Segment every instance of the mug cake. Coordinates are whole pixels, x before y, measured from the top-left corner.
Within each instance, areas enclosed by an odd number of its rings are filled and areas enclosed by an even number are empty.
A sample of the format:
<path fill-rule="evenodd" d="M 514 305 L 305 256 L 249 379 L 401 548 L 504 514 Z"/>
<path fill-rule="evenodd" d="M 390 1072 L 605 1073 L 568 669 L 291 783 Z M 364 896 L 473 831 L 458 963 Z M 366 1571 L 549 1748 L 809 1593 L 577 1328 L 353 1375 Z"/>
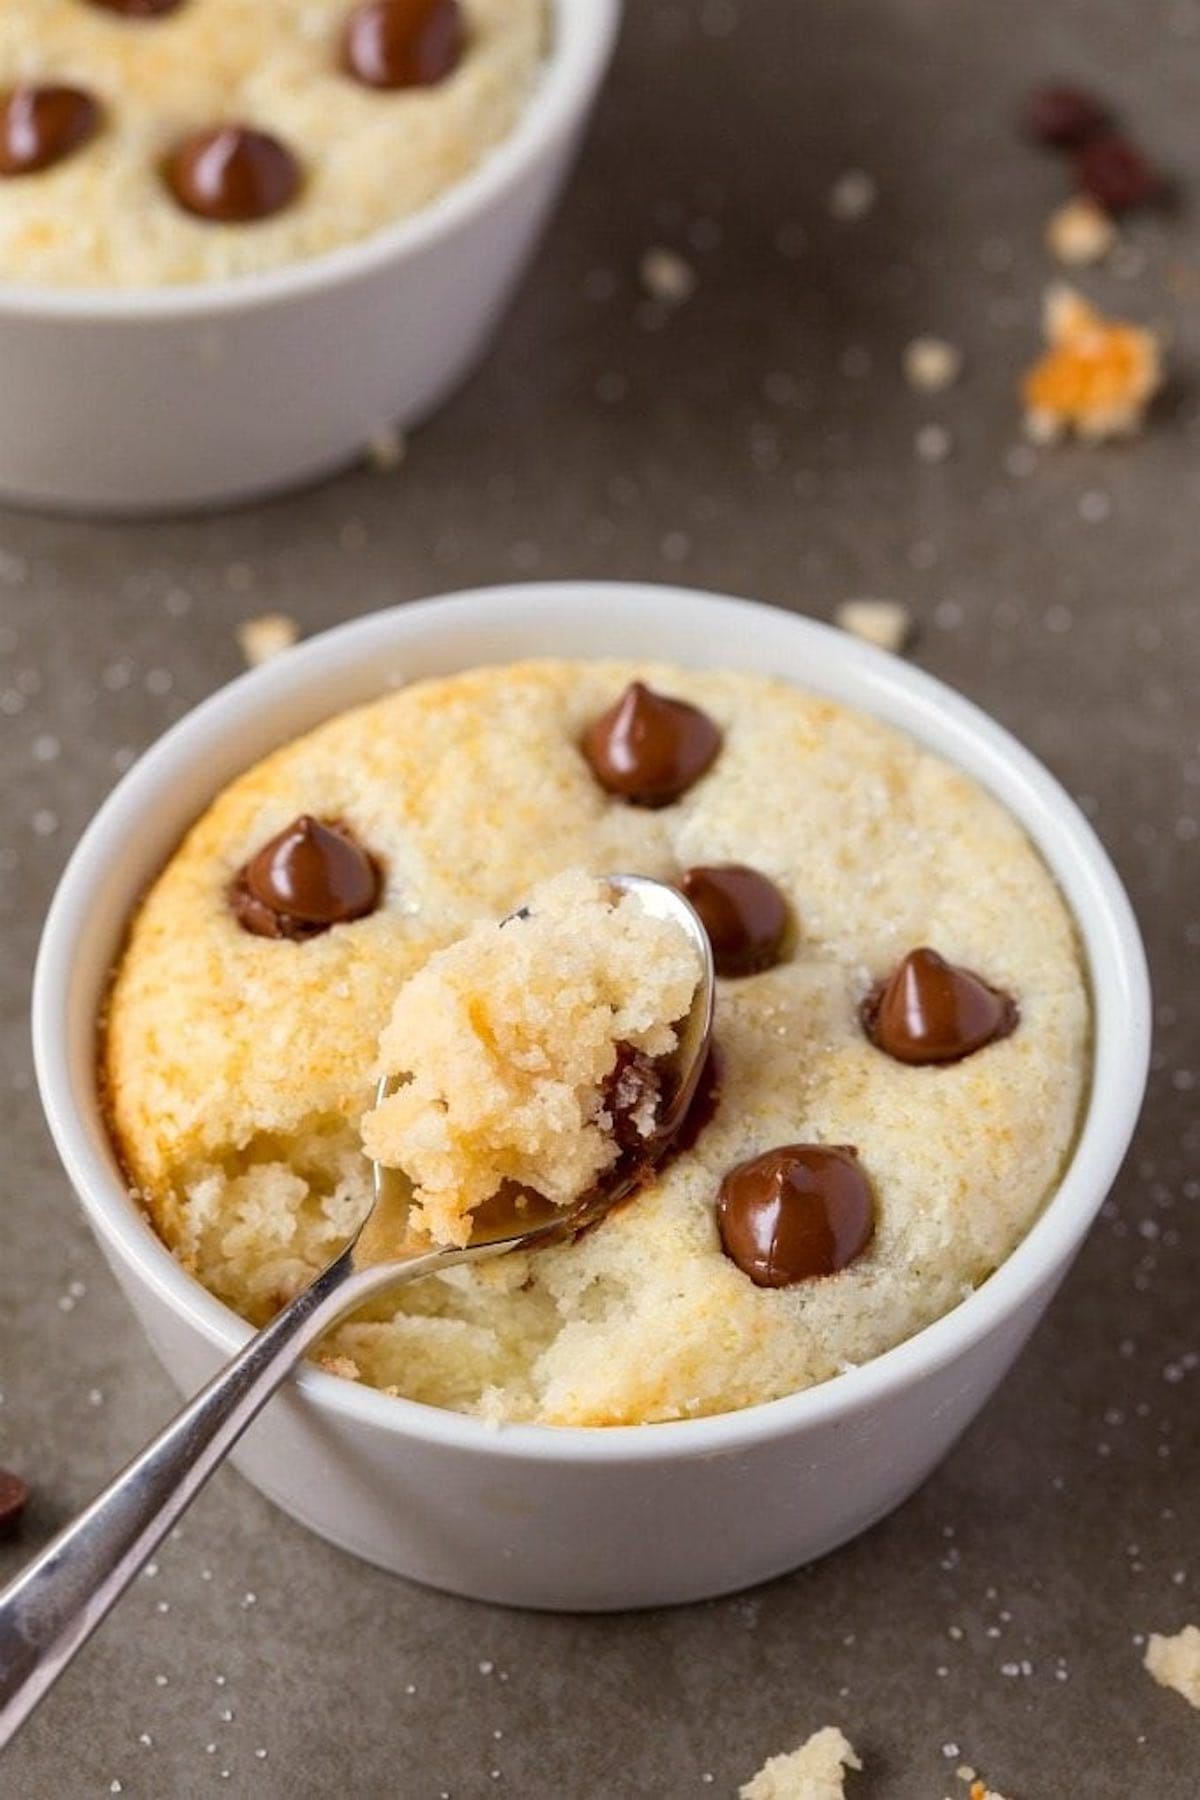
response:
<path fill-rule="evenodd" d="M 130 1182 L 164 1241 L 201 1282 L 253 1322 L 264 1322 L 344 1244 L 370 1199 L 363 1135 L 379 1072 L 398 1064 L 388 1027 L 399 996 L 452 949 L 521 909 L 540 886 L 628 870 L 678 884 L 706 924 L 719 974 L 713 1064 L 686 1132 L 634 1198 L 577 1239 L 435 1276 L 377 1302 L 330 1334 L 321 1357 L 336 1372 L 415 1399 L 492 1419 L 598 1426 L 673 1420 L 741 1408 L 818 1383 L 895 1345 L 952 1308 L 1008 1256 L 1042 1209 L 1069 1157 L 1090 1074 L 1090 1009 L 1074 924 L 1051 875 L 1014 818 L 961 771 L 875 719 L 761 676 L 604 662 L 529 662 L 421 682 L 334 718 L 232 781 L 193 828 L 139 906 L 114 976 L 100 1052 L 111 1130 Z M 675 1004 L 647 947 L 643 983 L 658 1025 Z"/>
<path fill-rule="evenodd" d="M 365 237 L 425 206 L 470 172 L 509 133 L 535 89 L 548 45 L 548 0 L 172 0 L 25 0 L 0 9 L 0 281 L 82 289 L 147 288 L 257 273 L 297 262 Z"/>

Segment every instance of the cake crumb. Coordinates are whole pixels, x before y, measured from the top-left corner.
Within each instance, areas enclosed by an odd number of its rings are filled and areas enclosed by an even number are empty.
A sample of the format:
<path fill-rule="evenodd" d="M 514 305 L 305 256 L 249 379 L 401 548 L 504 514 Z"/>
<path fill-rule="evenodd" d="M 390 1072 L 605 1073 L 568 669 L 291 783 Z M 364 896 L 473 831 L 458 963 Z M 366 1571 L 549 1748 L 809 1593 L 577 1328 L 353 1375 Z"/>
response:
<path fill-rule="evenodd" d="M 258 667 L 290 648 L 299 640 L 300 632 L 295 620 L 283 613 L 269 613 L 242 621 L 236 628 L 237 640 L 246 664 L 251 668 Z"/>
<path fill-rule="evenodd" d="M 1026 432 L 1035 442 L 1053 442 L 1072 430 L 1091 443 L 1134 434 L 1141 428 L 1148 405 L 1163 381 L 1160 343 L 1154 332 L 1128 323 L 1107 318 L 1066 285 L 1055 285 L 1048 291 L 1044 305 L 1044 334 L 1050 349 L 1025 375 L 1022 386 Z"/>
<path fill-rule="evenodd" d="M 1057 208 L 1047 222 L 1044 235 L 1046 247 L 1057 261 L 1066 266 L 1084 266 L 1098 263 L 1111 251 L 1117 240 L 1117 228 L 1111 216 L 1093 200 L 1084 196 L 1077 196 Z"/>
<path fill-rule="evenodd" d="M 949 341 L 930 335 L 921 335 L 911 340 L 905 348 L 902 360 L 903 373 L 910 387 L 919 392 L 939 392 L 953 385 L 961 375 L 964 359 L 961 350 Z"/>
<path fill-rule="evenodd" d="M 651 298 L 666 305 L 681 305 L 691 298 L 696 286 L 696 275 L 693 266 L 678 252 L 663 246 L 654 246 L 644 251 L 639 264 L 639 276 L 643 287 Z"/>
<path fill-rule="evenodd" d="M 365 459 L 369 467 L 377 473 L 388 473 L 399 467 L 405 459 L 407 448 L 405 436 L 398 428 L 389 426 L 378 429 L 369 437 L 365 446 Z"/>
<path fill-rule="evenodd" d="M 1157 1683 L 1178 1693 L 1194 1708 L 1200 1709 L 1200 1627 L 1190 1623 L 1172 1637 L 1152 1632 L 1148 1640 L 1143 1661 L 1146 1669 Z"/>
<path fill-rule="evenodd" d="M 902 602 L 884 599 L 850 599 L 839 604 L 835 612 L 835 623 L 844 631 L 879 648 L 898 654 L 909 640 L 914 620 L 910 608 Z"/>
<path fill-rule="evenodd" d="M 982 1779 L 976 1778 L 971 1784 L 969 1791 L 969 1800 L 1005 1800 L 1005 1796 L 994 1790 L 990 1789 Z"/>
<path fill-rule="evenodd" d="M 851 1745 L 838 1727 L 820 1729 L 795 1751 L 770 1758 L 752 1778 L 739 1789 L 739 1800 L 845 1800 L 844 1773 L 845 1769 L 860 1770 L 862 1765 Z"/>

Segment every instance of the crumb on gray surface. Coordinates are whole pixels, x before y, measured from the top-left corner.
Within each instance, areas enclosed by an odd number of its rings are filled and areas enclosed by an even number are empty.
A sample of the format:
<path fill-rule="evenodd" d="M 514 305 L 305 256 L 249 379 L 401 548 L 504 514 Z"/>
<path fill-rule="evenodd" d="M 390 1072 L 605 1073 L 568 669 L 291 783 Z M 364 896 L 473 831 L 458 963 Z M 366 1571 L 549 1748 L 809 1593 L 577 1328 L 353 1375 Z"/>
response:
<path fill-rule="evenodd" d="M 905 379 L 915 391 L 932 393 L 942 391 L 954 384 L 961 375 L 964 359 L 959 347 L 947 340 L 936 336 L 922 334 L 910 340 L 903 353 L 902 364 Z"/>
<path fill-rule="evenodd" d="M 260 666 L 293 646 L 298 640 L 300 633 L 297 622 L 286 614 L 278 612 L 258 616 L 242 621 L 236 628 L 237 641 L 246 664 L 251 668 Z"/>
<path fill-rule="evenodd" d="M 842 601 L 835 610 L 835 623 L 848 633 L 879 648 L 899 654 L 910 639 L 913 627 L 913 616 L 910 608 L 902 602 L 886 599 L 859 598 Z"/>

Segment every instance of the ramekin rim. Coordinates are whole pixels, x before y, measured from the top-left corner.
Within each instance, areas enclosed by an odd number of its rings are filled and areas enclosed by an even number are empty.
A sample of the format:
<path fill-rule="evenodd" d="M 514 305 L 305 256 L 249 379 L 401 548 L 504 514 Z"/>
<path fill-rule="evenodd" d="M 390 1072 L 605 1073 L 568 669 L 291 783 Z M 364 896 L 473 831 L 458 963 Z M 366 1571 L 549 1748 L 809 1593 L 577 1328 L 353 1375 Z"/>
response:
<path fill-rule="evenodd" d="M 602 1427 L 499 1424 L 394 1396 L 307 1365 L 294 1378 L 311 1403 L 374 1429 L 483 1455 L 554 1462 L 672 1460 L 729 1454 L 751 1443 L 852 1414 L 961 1355 L 1067 1265 L 1115 1178 L 1140 1110 L 1149 1058 L 1149 981 L 1140 933 L 1124 887 L 1090 824 L 1051 772 L 995 719 L 935 677 L 819 621 L 737 596 L 636 581 L 548 582 L 485 587 L 410 601 L 338 625 L 217 690 L 155 742 L 100 806 L 65 868 L 45 922 L 34 975 L 33 1040 L 39 1091 L 59 1155 L 89 1221 L 111 1249 L 225 1357 L 250 1337 L 250 1327 L 180 1266 L 94 1150 L 68 1065 L 69 1048 L 54 1031 L 66 1008 L 73 942 L 80 935 L 93 866 L 125 835 L 173 760 L 185 761 L 189 747 L 236 724 L 267 692 L 308 692 L 334 650 L 354 664 L 451 610 L 487 613 L 621 599 L 643 606 L 665 599 L 723 611 L 732 605 L 759 622 L 781 620 L 858 675 L 867 675 L 877 696 L 890 691 L 907 707 L 923 704 L 933 740 L 914 725 L 900 727 L 942 755 L 936 728 L 965 733 L 998 765 L 1005 759 L 1028 794 L 1004 802 L 1035 839 L 1056 878 L 1069 856 L 1078 856 L 1088 880 L 1088 920 L 1072 905 L 1095 990 L 1092 1084 L 1075 1148 L 1058 1185 L 1030 1230 L 1003 1264 L 959 1305 L 891 1349 L 812 1388 L 736 1411 L 668 1422 Z M 1053 847 L 1033 830 L 1030 815 L 1045 811 L 1057 827 Z"/>
<path fill-rule="evenodd" d="M 537 87 L 509 133 L 471 171 L 419 209 L 352 242 L 257 273 L 161 286 L 113 289 L 91 289 L 0 282 L 0 318 L 51 319 L 121 327 L 165 320 L 209 320 L 290 302 L 370 276 L 389 263 L 400 264 L 487 210 L 503 192 L 520 182 L 543 150 L 585 113 L 611 55 L 620 18 L 621 0 L 553 0 L 553 32 Z"/>

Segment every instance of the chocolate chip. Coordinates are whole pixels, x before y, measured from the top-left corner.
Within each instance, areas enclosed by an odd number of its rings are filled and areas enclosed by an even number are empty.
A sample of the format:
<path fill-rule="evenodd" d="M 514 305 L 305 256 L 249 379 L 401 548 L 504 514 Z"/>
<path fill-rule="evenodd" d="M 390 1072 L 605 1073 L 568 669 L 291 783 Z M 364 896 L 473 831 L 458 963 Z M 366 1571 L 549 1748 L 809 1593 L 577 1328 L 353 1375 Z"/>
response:
<path fill-rule="evenodd" d="M 869 1244 L 874 1230 L 874 1195 L 854 1148 L 798 1144 L 775 1148 L 736 1167 L 722 1180 L 717 1206 L 717 1223 L 724 1253 L 759 1287 L 780 1287 L 838 1272 L 855 1260 Z"/>
<path fill-rule="evenodd" d="M 0 1537 L 6 1537 L 16 1532 L 29 1497 L 29 1491 L 25 1482 L 13 1472 L 0 1468 Z"/>
<path fill-rule="evenodd" d="M 465 43 L 465 28 L 459 0 L 368 0 L 350 15 L 343 38 L 342 65 L 355 79 L 373 88 L 392 89 L 433 85 L 445 79 L 460 62 Z"/>
<path fill-rule="evenodd" d="M 254 935 L 270 938 L 307 939 L 330 928 L 365 916 L 376 908 L 381 880 L 376 864 L 347 828 L 339 824 L 326 824 L 304 814 L 261 848 L 235 876 L 230 889 L 230 903 L 240 925 Z"/>
<path fill-rule="evenodd" d="M 722 736 L 714 722 L 696 707 L 657 693 L 639 682 L 633 682 L 616 703 L 588 728 L 581 748 L 602 788 L 635 804 L 659 808 L 677 799 L 709 768 L 721 748 Z"/>
<path fill-rule="evenodd" d="M 183 0 L 90 0 L 91 4 L 107 11 L 126 17 L 137 19 L 150 19 L 164 16 L 176 10 Z"/>
<path fill-rule="evenodd" d="M 1026 102 L 1024 118 L 1026 131 L 1035 140 L 1054 148 L 1076 148 L 1105 130 L 1108 124 L 1108 111 L 1098 99 L 1084 90 L 1066 86 L 1049 86 L 1034 91 Z"/>
<path fill-rule="evenodd" d="M 866 1033 L 877 1048 L 901 1062 L 918 1065 L 955 1062 L 1014 1031 L 1020 1017 L 1015 1001 L 967 969 L 949 963 L 933 950 L 924 946 L 909 953 L 889 977 L 864 1002 L 861 1015 Z"/>
<path fill-rule="evenodd" d="M 1109 134 L 1094 138 L 1083 146 L 1075 161 L 1075 176 L 1079 187 L 1109 213 L 1118 214 L 1151 204 L 1162 197 L 1165 185 L 1161 175 L 1136 147 L 1119 135 Z"/>
<path fill-rule="evenodd" d="M 695 866 L 684 873 L 678 887 L 698 913 L 711 943 L 717 975 L 725 977 L 745 976 L 772 967 L 779 959 L 789 919 L 787 904 L 777 887 L 766 876 L 742 864 Z"/>
<path fill-rule="evenodd" d="M 284 209 L 300 190 L 301 178 L 300 166 L 290 150 L 275 137 L 243 125 L 225 125 L 197 132 L 178 145 L 165 162 L 164 179 L 181 208 L 198 217 L 216 223 L 248 223 L 262 220 Z"/>
<path fill-rule="evenodd" d="M 92 138 L 100 124 L 101 110 L 97 102 L 86 90 L 66 85 L 21 85 L 8 90 L 0 101 L 0 176 L 13 177 L 39 172 L 70 156 Z"/>

